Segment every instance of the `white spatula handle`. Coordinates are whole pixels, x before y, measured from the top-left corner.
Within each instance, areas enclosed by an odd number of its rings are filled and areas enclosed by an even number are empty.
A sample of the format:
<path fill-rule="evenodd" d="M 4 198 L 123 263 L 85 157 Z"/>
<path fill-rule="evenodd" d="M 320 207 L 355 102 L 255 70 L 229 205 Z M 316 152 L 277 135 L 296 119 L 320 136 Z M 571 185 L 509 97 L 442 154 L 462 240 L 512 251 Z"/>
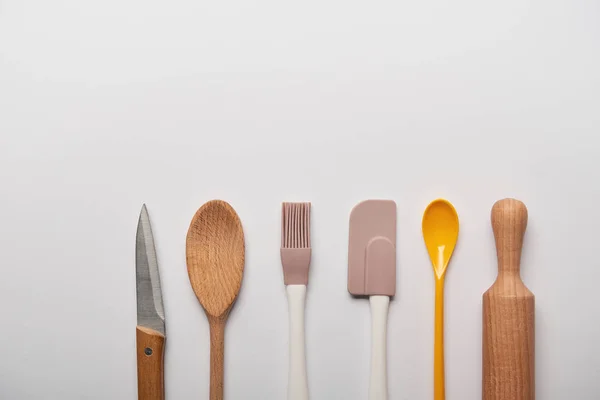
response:
<path fill-rule="evenodd" d="M 387 391 L 387 359 L 386 355 L 387 333 L 387 324 L 389 301 L 389 296 L 370 296 L 370 300 L 372 328 L 371 373 L 369 391 L 369 400 L 387 400 L 388 396 Z"/>
<path fill-rule="evenodd" d="M 305 305 L 306 285 L 287 285 L 286 289 L 287 293 L 288 301 L 290 323 L 289 330 L 290 334 L 288 386 L 288 400 L 309 400 L 306 367 L 305 348 L 304 319 Z"/>

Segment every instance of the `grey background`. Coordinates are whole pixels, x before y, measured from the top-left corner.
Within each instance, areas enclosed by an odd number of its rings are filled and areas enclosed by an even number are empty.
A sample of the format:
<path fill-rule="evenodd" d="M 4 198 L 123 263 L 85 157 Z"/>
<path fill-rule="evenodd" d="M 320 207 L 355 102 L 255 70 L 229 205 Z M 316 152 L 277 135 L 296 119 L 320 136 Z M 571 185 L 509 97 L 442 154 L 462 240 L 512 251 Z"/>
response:
<path fill-rule="evenodd" d="M 208 398 L 208 323 L 190 287 L 185 266 L 184 239 L 193 213 L 206 201 L 217 197 L 231 202 L 243 221 L 247 243 L 247 261 L 242 291 L 226 330 L 226 394 L 229 399 L 285 399 L 287 372 L 287 306 L 279 257 L 280 201 L 313 201 L 313 258 L 307 304 L 307 363 L 312 399 L 365 399 L 367 394 L 370 340 L 368 301 L 351 299 L 346 290 L 346 259 L 349 209 L 365 198 L 391 198 L 398 202 L 398 295 L 391 306 L 389 320 L 389 399 L 427 399 L 432 397 L 433 324 L 433 275 L 420 232 L 421 213 L 429 201 L 441 195 L 451 200 L 460 214 L 461 234 L 446 280 L 446 362 L 448 399 L 478 399 L 481 391 L 481 295 L 495 279 L 496 267 L 489 213 L 494 200 L 513 195 L 530 207 L 522 276 L 537 298 L 537 394 L 541 400 L 590 400 L 600 398 L 598 266 L 600 87 L 600 2 L 563 0 L 482 2 L 477 0 L 371 1 L 153 1 L 0 0 L 0 305 L 0 397 L 4 399 L 136 399 L 134 243 L 140 204 L 147 202 L 156 238 L 167 321 L 166 384 L 168 400 Z"/>

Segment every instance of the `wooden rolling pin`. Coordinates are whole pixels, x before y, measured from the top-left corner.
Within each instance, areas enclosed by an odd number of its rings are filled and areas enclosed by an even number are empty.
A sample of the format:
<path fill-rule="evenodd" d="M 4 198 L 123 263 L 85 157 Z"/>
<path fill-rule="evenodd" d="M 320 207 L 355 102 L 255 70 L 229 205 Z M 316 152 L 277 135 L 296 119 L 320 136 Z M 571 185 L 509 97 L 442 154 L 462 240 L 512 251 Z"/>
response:
<path fill-rule="evenodd" d="M 498 275 L 496 281 L 483 295 L 483 400 L 535 400 L 534 369 L 534 295 L 523 283 L 520 276 L 520 260 L 524 234 L 526 229 L 528 213 L 524 203 L 514 199 L 504 199 L 495 203 L 492 209 L 491 218 L 496 245 L 498 262 Z"/>

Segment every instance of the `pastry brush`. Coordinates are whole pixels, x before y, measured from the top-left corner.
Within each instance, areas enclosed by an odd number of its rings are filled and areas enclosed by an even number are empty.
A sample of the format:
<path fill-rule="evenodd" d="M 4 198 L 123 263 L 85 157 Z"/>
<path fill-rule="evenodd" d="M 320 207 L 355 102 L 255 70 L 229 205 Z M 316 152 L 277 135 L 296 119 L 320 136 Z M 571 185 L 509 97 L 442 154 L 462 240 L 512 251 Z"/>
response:
<path fill-rule="evenodd" d="M 282 231 L 281 258 L 288 301 L 289 315 L 289 335 L 290 340 L 289 349 L 288 400 L 308 400 L 308 390 L 306 366 L 304 328 L 304 313 L 309 267 L 311 257 L 310 236 L 310 203 L 282 203 Z"/>

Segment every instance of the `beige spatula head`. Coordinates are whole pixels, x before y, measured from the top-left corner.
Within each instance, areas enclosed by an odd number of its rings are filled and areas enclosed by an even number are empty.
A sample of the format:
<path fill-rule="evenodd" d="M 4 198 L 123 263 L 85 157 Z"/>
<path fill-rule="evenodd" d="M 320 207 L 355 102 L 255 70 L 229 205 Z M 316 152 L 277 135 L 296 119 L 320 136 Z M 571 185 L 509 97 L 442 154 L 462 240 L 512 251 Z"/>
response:
<path fill-rule="evenodd" d="M 389 200 L 366 200 L 355 206 L 350 214 L 349 237 L 348 270 L 348 291 L 354 296 L 377 295 L 394 296 L 396 289 L 396 202 Z"/>
<path fill-rule="evenodd" d="M 196 213 L 189 227 L 186 244 L 187 267 L 191 285 L 199 301 L 209 317 L 220 317 L 228 313 L 240 290 L 243 275 L 245 254 L 243 230 L 240 220 L 234 209 L 226 202 L 219 200 L 213 200 L 203 205 Z"/>

